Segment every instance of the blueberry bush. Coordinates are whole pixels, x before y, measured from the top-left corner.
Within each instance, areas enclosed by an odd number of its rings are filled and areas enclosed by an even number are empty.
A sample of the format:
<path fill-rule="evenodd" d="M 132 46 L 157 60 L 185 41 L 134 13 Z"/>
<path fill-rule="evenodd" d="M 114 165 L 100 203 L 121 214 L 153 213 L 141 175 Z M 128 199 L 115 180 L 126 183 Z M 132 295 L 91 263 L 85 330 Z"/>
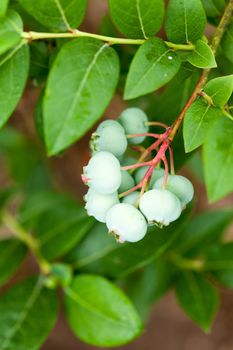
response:
<path fill-rule="evenodd" d="M 171 289 L 175 291 L 178 303 L 185 313 L 205 332 L 209 332 L 218 309 L 221 288 L 233 289 L 233 243 L 226 234 L 233 217 L 233 205 L 227 205 L 215 210 L 197 211 L 195 188 L 199 181 L 205 188 L 211 204 L 233 193 L 233 0 L 108 0 L 108 11 L 96 33 L 85 32 L 80 28 L 91 0 L 0 0 L 0 160 L 9 177 L 0 188 L 0 210 L 1 228 L 0 251 L 0 285 L 4 288 L 0 295 L 0 350 L 39 350 L 57 322 L 60 308 L 64 306 L 65 317 L 74 334 L 85 343 L 101 347 L 119 346 L 132 341 L 142 333 L 153 305 Z M 90 130 L 89 158 L 83 166 L 82 181 L 88 186 L 83 199 L 58 190 L 50 164 L 51 158 L 60 157 Z M 27 90 L 36 86 L 40 93 L 35 109 L 34 125 L 37 133 L 29 139 L 10 118 L 18 105 L 27 84 Z M 29 253 L 37 265 L 37 273 L 16 283 L 13 277 Z M 99 121 L 116 93 L 122 97 L 125 107 L 118 117 Z M 185 166 L 187 177 L 178 173 Z M 189 178 L 196 180 L 194 186 Z"/>

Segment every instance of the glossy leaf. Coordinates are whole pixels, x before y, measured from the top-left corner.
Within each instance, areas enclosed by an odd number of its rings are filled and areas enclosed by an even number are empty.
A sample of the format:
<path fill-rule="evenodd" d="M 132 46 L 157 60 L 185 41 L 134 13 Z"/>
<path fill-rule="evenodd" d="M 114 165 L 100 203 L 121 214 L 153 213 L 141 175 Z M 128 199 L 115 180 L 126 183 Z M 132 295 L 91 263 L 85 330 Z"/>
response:
<path fill-rule="evenodd" d="M 93 275 L 79 275 L 73 281 L 71 287 L 65 290 L 65 297 L 66 315 L 70 325 L 75 334 L 84 341 L 90 344 L 98 346 L 116 346 L 124 344 L 130 341 L 140 334 L 142 330 L 142 324 L 130 300 L 125 296 L 123 292 L 110 282 L 102 277 Z"/>
<path fill-rule="evenodd" d="M 123 281 L 124 288 L 132 300 L 142 319 L 146 321 L 151 311 L 152 305 L 158 301 L 168 291 L 172 284 L 175 272 L 175 269 L 173 265 L 165 261 L 158 260 L 145 267 L 145 269 L 141 271 L 137 271 L 133 274 L 129 276 L 125 283 Z"/>
<path fill-rule="evenodd" d="M 233 182 L 228 180 L 233 178 L 233 145 L 232 141 L 233 129 L 233 122 L 226 117 L 222 117 L 214 126 L 209 134 L 204 147 L 204 165 L 205 177 L 208 195 L 210 201 L 215 201 L 222 198 L 233 190 Z"/>
<path fill-rule="evenodd" d="M 17 46 L 0 57 L 0 128 L 4 125 L 14 110 L 23 92 L 26 82 L 28 73 L 29 61 L 29 57 L 28 46 L 24 43 L 19 43 Z"/>
<path fill-rule="evenodd" d="M 233 242 L 229 242 L 222 245 L 216 246 L 215 246 L 209 254 L 206 261 L 204 266 L 205 270 L 210 271 L 214 277 L 218 281 L 224 286 L 228 288 L 233 288 Z"/>
<path fill-rule="evenodd" d="M 82 206 L 70 198 L 60 194 L 51 192 L 41 192 L 39 193 L 31 194 L 24 203 L 24 204 L 21 210 L 20 220 L 24 225 L 35 233 L 39 240 L 41 252 L 46 259 L 52 260 L 66 253 L 78 243 L 89 230 L 93 224 L 92 219 L 88 218 L 85 211 Z"/>
<path fill-rule="evenodd" d="M 227 103 L 231 96 L 233 92 L 233 75 L 227 75 L 229 76 L 220 77 L 210 80 L 205 87 L 204 92 L 212 98 L 213 103 L 217 106 L 222 107 Z"/>
<path fill-rule="evenodd" d="M 50 72 L 45 94 L 44 103 L 44 113 L 45 135 L 47 148 L 49 155 L 54 155 L 69 146 L 86 133 L 91 127 L 101 116 L 110 101 L 112 97 L 118 80 L 119 70 L 119 64 L 117 55 L 113 48 L 94 39 L 86 38 L 81 38 L 72 41 L 64 45 L 57 56 Z M 81 65 L 76 63 L 81 61 Z"/>
<path fill-rule="evenodd" d="M 48 290 L 43 287 L 42 278 L 34 277 L 19 283 L 6 292 L 0 299 L 0 336 L 1 350 L 10 350 L 15 349 L 20 350 L 31 349 L 36 350 L 40 348 L 54 325 L 57 318 L 58 309 L 56 293 L 55 291 Z"/>
<path fill-rule="evenodd" d="M 67 31 L 80 25 L 84 17 L 87 5 L 87 0 L 36 0 L 38 1 L 30 0 L 18 0 L 21 6 L 32 16 L 39 22 L 43 25 L 49 28 L 53 31 Z"/>
<path fill-rule="evenodd" d="M 0 5 L 0 18 L 5 16 L 7 9 L 9 0 L 1 0 Z"/>
<path fill-rule="evenodd" d="M 215 244 L 219 243 L 223 236 L 229 224 L 233 219 L 233 208 L 228 210 L 217 210 L 205 212 L 196 216 L 190 221 L 181 234 L 180 238 L 178 243 L 174 244 L 173 249 L 177 250 L 183 254 L 188 254 L 194 255 L 201 251 L 205 251 Z"/>
<path fill-rule="evenodd" d="M 25 246 L 20 242 L 18 240 L 10 239 L 3 239 L 5 240 L 0 240 L 0 285 L 4 284 L 15 272 L 19 266 L 22 262 L 26 255 L 27 250 Z"/>
<path fill-rule="evenodd" d="M 45 79 L 46 79 L 49 72 L 49 49 L 45 42 L 41 41 L 37 42 L 35 41 L 30 44 L 30 64 L 29 77 L 33 80 L 34 84 L 39 84 L 43 83 Z"/>
<path fill-rule="evenodd" d="M 8 168 L 9 174 L 16 183 L 21 186 L 21 190 L 26 190 L 27 192 L 38 191 L 42 188 L 44 190 L 50 186 L 50 178 L 48 172 L 48 170 L 42 157 L 39 153 L 35 146 L 18 131 L 16 129 L 5 127 L 0 131 L 0 153 L 6 161 Z"/>
<path fill-rule="evenodd" d="M 220 109 L 214 107 L 209 104 L 202 98 L 198 98 L 191 106 L 188 110 L 185 117 L 184 121 L 183 132 L 185 148 L 185 151 L 188 152 L 192 151 L 203 144 L 207 138 L 209 138 L 208 134 L 211 129 L 216 121 L 223 118 L 223 115 Z"/>
<path fill-rule="evenodd" d="M 158 38 L 152 38 L 147 41 L 138 49 L 132 62 L 129 71 L 127 78 L 124 94 L 124 99 L 132 99 L 142 95 L 144 95 L 160 88 L 173 78 L 179 70 L 181 63 L 179 56 L 166 46 L 162 40 Z"/>
<path fill-rule="evenodd" d="M 167 35 L 169 40 L 176 43 L 186 43 L 191 42 L 195 43 L 199 39 L 201 39 L 204 33 L 206 24 L 206 18 L 204 9 L 201 0 L 170 0 L 167 11 L 167 17 L 165 25 Z"/>
<path fill-rule="evenodd" d="M 210 47 L 206 42 L 202 40 L 198 40 L 196 43 L 195 50 L 194 48 L 193 52 L 188 55 L 187 60 L 190 63 L 194 66 L 200 68 L 213 68 L 217 66 L 215 59 L 214 53 Z"/>
<path fill-rule="evenodd" d="M 233 62 L 233 19 L 230 24 L 227 28 L 224 35 L 222 40 L 221 42 L 221 46 L 223 50 L 225 56 L 232 62 Z"/>
<path fill-rule="evenodd" d="M 21 39 L 21 35 L 20 35 L 23 30 L 23 25 L 22 21 L 20 17 L 15 11 L 11 10 L 10 9 L 7 13 L 6 17 L 0 20 L 0 55 L 2 54 L 19 43 Z"/>
<path fill-rule="evenodd" d="M 128 37 L 137 39 L 142 38 L 146 38 L 154 36 L 154 34 L 158 32 L 162 25 L 164 13 L 164 5 L 163 0 L 109 0 L 110 13 L 113 20 L 117 28 L 124 34 Z"/>
<path fill-rule="evenodd" d="M 142 241 L 136 243 L 119 245 L 114 240 L 108 236 L 107 231 L 104 225 L 100 226 L 95 236 L 95 226 L 93 229 L 84 239 L 71 255 L 68 260 L 77 269 L 87 272 L 103 274 L 112 278 L 121 278 L 149 264 L 158 258 L 167 251 L 172 243 L 176 240 L 183 229 L 190 212 L 188 208 L 180 219 L 168 226 L 162 229 L 154 227 L 150 229 L 145 237 Z"/>
<path fill-rule="evenodd" d="M 181 272 L 179 278 L 176 283 L 176 295 L 180 305 L 187 315 L 195 322 L 206 332 L 210 330 L 212 323 L 218 307 L 219 301 L 219 297 L 216 289 L 199 274 L 187 271 L 189 272 Z"/>
<path fill-rule="evenodd" d="M 213 0 L 202 0 L 203 5 L 206 13 L 208 17 L 217 17 L 221 15 L 221 12 L 220 11 Z M 220 0 L 216 0 L 218 1 Z"/>

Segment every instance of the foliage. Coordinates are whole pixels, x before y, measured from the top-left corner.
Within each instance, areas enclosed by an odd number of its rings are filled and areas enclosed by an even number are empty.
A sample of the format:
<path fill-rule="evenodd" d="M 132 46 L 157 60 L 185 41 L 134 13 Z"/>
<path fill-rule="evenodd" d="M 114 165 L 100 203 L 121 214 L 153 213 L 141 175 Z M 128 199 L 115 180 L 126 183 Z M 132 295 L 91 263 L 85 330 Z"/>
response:
<path fill-rule="evenodd" d="M 162 230 L 152 225 L 141 242 L 120 244 L 107 234 L 106 226 L 87 216 L 82 203 L 71 195 L 58 190 L 46 156 L 63 156 L 63 152 L 84 136 L 101 117 L 115 94 L 121 95 L 128 105 L 145 109 L 151 121 L 171 125 L 169 142 L 173 142 L 176 171 L 183 164 L 205 183 L 209 201 L 214 202 L 232 193 L 233 189 L 233 74 L 233 3 L 223 0 L 170 0 L 166 8 L 164 0 L 109 0 L 109 17 L 104 18 L 99 34 L 87 33 L 78 29 L 86 14 L 88 0 L 0 0 L 0 160 L 9 177 L 7 184 L 0 189 L 1 228 L 9 234 L 0 238 L 0 285 L 7 289 L 0 296 L 0 342 L 2 350 L 40 349 L 58 319 L 60 301 L 57 297 L 57 289 L 62 289 L 61 301 L 65 306 L 65 316 L 74 334 L 86 343 L 102 347 L 126 344 L 140 335 L 152 307 L 169 289 L 174 289 L 178 302 L 186 314 L 207 333 L 210 329 L 219 305 L 219 287 L 233 288 L 232 240 L 227 243 L 225 233 L 233 218 L 233 207 L 212 210 L 196 215 L 194 202 L 188 205 L 179 219 Z M 38 135 L 28 138 L 9 124 L 15 121 L 11 117 L 21 99 L 27 82 L 29 91 L 35 84 L 40 93 L 35 110 L 35 124 Z M 38 272 L 12 286 L 11 280 L 30 252 L 38 266 Z M 217 27 L 212 40 L 204 36 L 207 22 Z M 159 35 L 163 22 L 166 34 Z M 143 147 L 153 144 L 144 140 Z M 126 156 L 134 156 L 135 148 Z M 183 120 L 183 133 L 179 128 Z M 200 159 L 200 146 L 203 155 Z"/>

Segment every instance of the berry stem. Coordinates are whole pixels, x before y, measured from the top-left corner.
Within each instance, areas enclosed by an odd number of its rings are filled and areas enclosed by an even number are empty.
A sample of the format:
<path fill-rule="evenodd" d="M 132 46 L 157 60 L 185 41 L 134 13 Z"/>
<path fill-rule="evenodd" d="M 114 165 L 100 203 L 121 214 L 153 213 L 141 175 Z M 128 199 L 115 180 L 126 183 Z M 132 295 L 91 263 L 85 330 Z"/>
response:
<path fill-rule="evenodd" d="M 167 160 L 165 156 L 165 154 L 162 158 L 163 163 L 164 163 L 165 170 L 165 174 L 163 182 L 163 188 L 165 191 L 166 187 L 169 173 L 169 169 Z"/>
<path fill-rule="evenodd" d="M 147 161 L 149 162 L 139 163 L 134 163 L 136 164 L 121 167 L 121 170 L 125 170 L 136 169 L 140 167 L 147 166 L 151 165 L 151 161 Z"/>
<path fill-rule="evenodd" d="M 30 42 L 34 40 L 47 39 L 68 38 L 72 39 L 73 38 L 87 37 L 92 38 L 108 43 L 109 45 L 120 44 L 141 45 L 147 41 L 146 39 L 136 39 L 120 38 L 101 35 L 87 32 L 81 31 L 77 29 L 72 29 L 68 32 L 62 33 L 53 33 L 39 32 L 31 31 L 22 33 L 22 38 L 27 40 Z M 187 44 L 176 44 L 168 41 L 164 41 L 168 48 L 175 50 L 188 51 L 192 51 L 195 49 L 195 45 L 191 43 Z"/>
<path fill-rule="evenodd" d="M 173 176 L 175 173 L 174 159 L 172 147 L 170 146 L 169 146 L 168 150 L 169 148 L 170 163 L 170 171 Z"/>
<path fill-rule="evenodd" d="M 204 87 L 207 81 L 211 69 L 204 69 L 196 86 L 193 91 L 193 92 L 185 106 L 178 117 L 175 121 L 172 127 L 172 129 L 169 138 L 170 141 L 174 141 L 173 140 L 185 116 L 187 111 L 200 93 Z M 228 26 L 231 20 L 233 12 L 233 0 L 230 0 L 227 5 L 225 9 L 224 13 L 215 31 L 210 45 L 214 55 L 217 51 L 221 42 L 222 37 Z"/>
<path fill-rule="evenodd" d="M 128 138 L 143 137 L 152 137 L 157 139 L 161 137 L 161 134 L 147 133 L 143 133 L 139 134 L 127 134 L 126 137 Z"/>
<path fill-rule="evenodd" d="M 28 233 L 16 220 L 13 215 L 6 211 L 2 213 L 2 221 L 4 225 L 8 228 L 12 235 L 13 235 L 18 239 L 24 243 L 30 250 L 34 256 L 42 273 L 47 276 L 51 271 L 51 267 L 50 263 L 46 260 L 44 258 L 41 253 L 39 246 L 39 244 L 35 237 Z"/>
<path fill-rule="evenodd" d="M 145 122 L 145 125 L 148 126 L 160 126 L 166 129 L 168 128 L 168 124 L 167 126 L 165 123 L 154 121 L 150 121 L 152 122 Z"/>
<path fill-rule="evenodd" d="M 154 158 L 150 161 L 143 163 L 137 163 L 131 166 L 122 167 L 121 169 L 124 170 L 132 169 L 136 167 L 137 165 L 142 166 L 142 164 L 149 166 L 149 168 L 146 173 L 142 180 L 135 186 L 127 191 L 120 194 L 119 193 L 119 198 L 121 198 L 141 188 L 141 191 L 140 196 L 143 194 L 147 184 L 149 181 L 152 173 L 155 167 L 165 156 L 165 154 L 170 144 L 169 140 L 164 140 L 159 150 Z M 153 147 L 156 143 L 156 141 L 153 145 Z"/>
<path fill-rule="evenodd" d="M 161 145 L 163 141 L 167 139 L 171 131 L 171 128 L 169 127 L 167 127 L 165 133 L 161 134 L 158 140 L 155 142 L 145 150 L 145 151 L 141 156 L 138 161 L 139 163 L 143 161 L 152 151 L 156 149 Z"/>

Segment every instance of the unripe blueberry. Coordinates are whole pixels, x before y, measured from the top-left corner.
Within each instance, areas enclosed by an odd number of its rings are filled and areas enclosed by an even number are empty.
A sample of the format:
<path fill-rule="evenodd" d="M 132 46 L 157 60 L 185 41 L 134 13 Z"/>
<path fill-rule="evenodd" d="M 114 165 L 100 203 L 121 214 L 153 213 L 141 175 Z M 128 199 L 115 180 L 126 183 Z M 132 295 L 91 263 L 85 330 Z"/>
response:
<path fill-rule="evenodd" d="M 176 220 L 181 214 L 182 209 L 181 204 L 178 198 L 171 192 L 167 190 L 154 189 L 144 193 L 140 201 L 139 205 L 140 209 L 147 219 L 149 223 L 156 223 L 160 226 L 167 226 L 171 222 Z"/>
<path fill-rule="evenodd" d="M 116 192 L 120 186 L 121 182 L 121 173 L 120 164 L 117 158 L 112 154 L 108 152 L 98 152 L 91 158 L 87 166 L 83 168 L 84 172 L 82 176 L 83 181 L 91 188 L 98 192 L 98 193 L 107 194 Z"/>
<path fill-rule="evenodd" d="M 136 163 L 137 161 L 137 159 L 129 156 L 124 156 L 122 160 L 121 161 L 121 165 L 124 166 L 132 165 Z"/>
<path fill-rule="evenodd" d="M 106 218 L 106 224 L 110 232 L 115 234 L 119 242 L 123 242 L 125 241 L 132 242 L 136 242 L 142 239 L 145 235 L 147 231 L 147 225 L 146 221 L 144 217 L 140 212 L 140 211 L 133 206 L 129 204 L 124 203 L 120 203 L 113 206 L 108 212 Z"/>
<path fill-rule="evenodd" d="M 151 189 L 153 185 L 156 180 L 164 176 L 165 172 L 163 168 L 155 168 L 153 171 L 150 182 L 150 187 Z M 134 176 L 136 184 L 137 184 L 142 180 L 146 173 L 149 168 L 148 166 L 144 166 L 137 169 Z"/>
<path fill-rule="evenodd" d="M 86 209 L 89 216 L 93 216 L 99 221 L 105 223 L 106 215 L 109 209 L 119 202 L 118 196 L 117 192 L 110 194 L 101 194 L 90 188 L 84 198 L 86 202 L 85 209 Z"/>
<path fill-rule="evenodd" d="M 140 193 L 141 192 L 135 191 L 131 193 L 123 198 L 122 203 L 126 203 L 130 204 L 134 206 L 136 206 Z"/>
<path fill-rule="evenodd" d="M 127 135 L 128 134 L 134 134 L 147 133 L 149 128 L 146 124 L 148 120 L 147 116 L 146 115 L 141 109 L 137 108 L 128 108 L 123 111 L 119 117 L 119 121 L 120 123 L 123 127 Z M 134 138 L 129 138 L 128 141 L 131 144 L 138 144 L 144 141 L 145 137 L 136 137 Z"/>
<path fill-rule="evenodd" d="M 126 150 L 127 146 L 127 139 L 123 128 L 117 121 L 111 120 L 106 120 L 100 124 L 95 133 L 93 133 L 91 138 L 90 147 L 94 153 L 101 151 L 106 151 L 111 153 L 117 157 L 123 155 Z"/>
<path fill-rule="evenodd" d="M 128 171 L 124 170 L 122 170 L 121 173 L 122 177 L 121 184 L 118 190 L 119 194 L 120 193 L 124 192 L 130 189 L 135 185 L 133 177 L 130 175 Z"/>
<path fill-rule="evenodd" d="M 194 195 L 194 189 L 192 184 L 186 177 L 178 175 L 169 175 L 167 180 L 166 189 L 170 191 L 176 195 L 179 199 L 181 203 L 182 207 L 185 207 L 187 203 L 189 203 L 192 199 Z M 161 189 L 163 186 L 163 178 L 161 178 L 156 181 L 155 182 L 153 188 Z"/>

